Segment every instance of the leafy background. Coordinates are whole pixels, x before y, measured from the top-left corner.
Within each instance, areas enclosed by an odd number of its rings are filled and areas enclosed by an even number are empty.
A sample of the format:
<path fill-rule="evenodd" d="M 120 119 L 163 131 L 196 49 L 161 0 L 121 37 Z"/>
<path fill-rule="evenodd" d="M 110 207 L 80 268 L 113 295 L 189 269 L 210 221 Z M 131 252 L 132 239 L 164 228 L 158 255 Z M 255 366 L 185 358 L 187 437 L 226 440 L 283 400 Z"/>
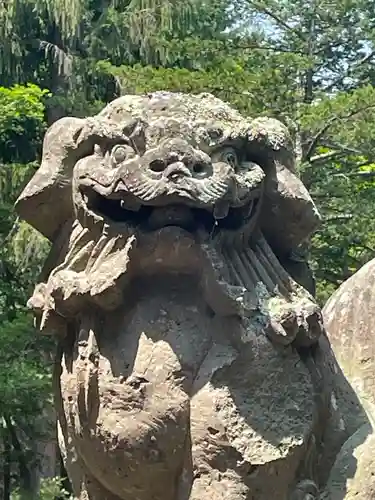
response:
<path fill-rule="evenodd" d="M 121 94 L 161 89 L 194 92 L 208 91 L 229 102 L 244 114 L 274 116 L 287 124 L 294 136 L 300 174 L 323 215 L 322 225 L 310 242 L 294 252 L 294 259 L 309 257 L 316 276 L 318 300 L 323 303 L 340 284 L 374 256 L 375 236 L 374 200 L 375 196 L 375 70 L 375 3 L 371 0 L 184 0 L 7 0 L 0 3 L 0 495 L 4 500 L 23 498 L 52 498 L 69 495 L 63 479 L 50 477 L 65 474 L 54 456 L 49 456 L 49 468 L 40 461 L 44 443 L 54 441 L 50 386 L 54 347 L 52 340 L 37 336 L 25 305 L 48 250 L 48 242 L 16 217 L 13 208 L 14 201 L 40 161 L 42 138 L 47 126 L 60 117 L 69 114 L 80 116 L 95 113 L 107 102 Z"/>

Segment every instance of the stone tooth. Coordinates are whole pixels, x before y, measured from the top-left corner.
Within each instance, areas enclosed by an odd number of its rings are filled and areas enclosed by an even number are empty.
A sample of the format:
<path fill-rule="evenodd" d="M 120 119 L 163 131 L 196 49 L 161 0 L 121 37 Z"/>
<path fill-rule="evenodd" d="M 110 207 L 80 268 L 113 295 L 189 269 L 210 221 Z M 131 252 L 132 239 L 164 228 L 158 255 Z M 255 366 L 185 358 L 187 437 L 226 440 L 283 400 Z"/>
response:
<path fill-rule="evenodd" d="M 133 201 L 121 200 L 120 203 L 120 205 L 122 209 L 131 211 L 138 212 L 141 207 L 140 203 Z"/>
<path fill-rule="evenodd" d="M 220 201 L 215 204 L 213 214 L 215 219 L 223 219 L 228 216 L 229 208 L 229 202 L 227 201 Z"/>
<path fill-rule="evenodd" d="M 99 144 L 95 144 L 94 147 L 94 154 L 98 155 L 99 156 L 103 156 L 103 153 L 100 145 Z"/>
<path fill-rule="evenodd" d="M 252 200 L 246 207 L 246 212 L 245 210 L 244 216 L 245 218 L 249 218 L 252 214 L 254 206 L 254 200 Z"/>

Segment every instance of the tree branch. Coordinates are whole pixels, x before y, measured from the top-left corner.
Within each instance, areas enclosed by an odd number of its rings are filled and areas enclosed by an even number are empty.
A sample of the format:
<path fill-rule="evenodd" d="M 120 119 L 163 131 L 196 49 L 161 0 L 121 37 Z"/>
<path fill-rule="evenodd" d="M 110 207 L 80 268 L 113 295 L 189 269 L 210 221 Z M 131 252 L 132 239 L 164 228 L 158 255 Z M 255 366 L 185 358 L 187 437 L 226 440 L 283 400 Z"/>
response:
<path fill-rule="evenodd" d="M 353 215 L 351 214 L 340 214 L 342 215 L 328 216 L 323 219 L 323 223 L 330 222 L 339 222 L 343 220 L 349 220 L 353 218 Z"/>
<path fill-rule="evenodd" d="M 326 198 L 332 199 L 332 197 L 331 193 L 324 192 L 324 193 L 319 192 L 319 193 L 310 192 L 311 197 L 315 200 L 323 200 L 328 199 Z M 347 198 L 347 193 L 343 193 L 341 194 L 335 194 L 334 198 Z"/>
<path fill-rule="evenodd" d="M 3 247 L 8 244 L 13 237 L 17 232 L 19 228 L 20 224 L 20 217 L 17 216 L 9 232 L 5 236 L 2 242 L 1 243 L 2 247 Z"/>
<path fill-rule="evenodd" d="M 322 140 L 321 143 L 324 147 L 327 147 L 333 149 L 342 151 L 348 154 L 357 155 L 361 155 L 364 153 L 363 152 L 357 149 L 342 144 L 338 144 L 328 140 Z"/>
<path fill-rule="evenodd" d="M 321 163 L 326 161 L 342 157 L 347 155 L 347 152 L 343 151 L 331 151 L 333 152 L 329 152 L 311 157 L 309 161 L 310 165 L 312 165 L 317 163 Z"/>
<path fill-rule="evenodd" d="M 306 55 L 304 51 L 300 50 L 292 50 L 286 47 L 279 46 L 263 45 L 259 42 L 251 41 L 247 42 L 242 39 L 235 39 L 225 39 L 217 41 L 218 40 L 213 41 L 212 46 L 208 45 L 208 49 L 210 49 L 214 52 L 222 48 L 227 51 L 236 51 L 240 50 L 253 49 L 285 53 L 302 55 Z M 163 47 L 172 47 L 172 48 L 176 46 L 176 42 L 172 41 L 164 40 L 160 42 Z M 201 50 L 202 42 L 199 38 L 198 40 L 196 40 L 198 48 Z M 177 45 L 178 48 L 178 42 Z"/>
<path fill-rule="evenodd" d="M 324 126 L 317 132 L 313 138 L 303 159 L 304 162 L 309 162 L 311 156 L 318 143 L 319 140 L 336 121 L 343 120 L 350 118 L 360 113 L 369 109 L 375 108 L 375 105 L 369 105 L 360 108 L 345 115 L 336 115 L 330 118 Z M 341 147 L 336 149 L 342 149 Z M 360 152 L 356 153 L 360 155 Z"/>
<path fill-rule="evenodd" d="M 335 43 L 329 44 L 326 41 L 324 45 L 324 46 L 321 47 L 314 52 L 314 55 L 318 55 L 325 51 L 327 48 L 331 48 L 330 49 L 338 47 L 342 45 L 342 41 L 340 40 Z"/>
<path fill-rule="evenodd" d="M 304 41 L 306 41 L 306 39 L 304 35 L 299 31 L 294 28 L 287 23 L 276 14 L 269 10 L 266 6 L 262 5 L 258 2 L 250 0 L 247 0 L 247 3 L 259 11 L 271 18 L 278 24 L 287 30 L 293 33 L 299 38 Z"/>
<path fill-rule="evenodd" d="M 312 10 L 309 14 L 309 33 L 307 41 L 307 54 L 310 59 L 309 67 L 307 69 L 305 76 L 304 103 L 310 104 L 313 102 L 314 92 L 314 84 L 313 80 L 314 76 L 314 65 L 312 61 L 312 57 L 314 52 L 315 44 L 315 22 L 316 2 L 314 1 L 312 8 Z"/>
<path fill-rule="evenodd" d="M 334 122 L 338 120 L 338 116 L 335 116 L 330 119 L 315 135 L 310 143 L 306 153 L 303 158 L 303 162 L 309 162 L 312 154 L 317 145 L 319 140 L 327 131 L 333 124 Z"/>
<path fill-rule="evenodd" d="M 279 47 L 265 46 L 267 45 L 262 46 L 257 44 L 240 44 L 237 46 L 230 47 L 233 48 L 231 49 L 238 50 L 255 49 L 275 52 L 286 53 L 292 54 L 305 55 L 304 51 L 292 50 L 285 48 Z"/>
<path fill-rule="evenodd" d="M 354 67 L 348 68 L 348 70 L 344 73 L 339 76 L 330 84 L 324 88 L 324 92 L 329 92 L 347 77 L 348 77 L 357 69 L 364 64 L 370 61 L 375 55 L 375 50 L 373 50 L 366 56 L 359 61 Z"/>
<path fill-rule="evenodd" d="M 341 147 L 340 151 L 332 151 L 311 157 L 309 161 L 310 166 L 315 164 L 324 162 L 328 160 L 338 159 L 349 154 L 363 154 L 360 152 L 354 151 L 345 147 Z M 358 168 L 370 165 L 370 164 L 374 163 L 374 159 L 369 159 L 365 161 L 355 164 L 353 168 Z M 348 162 L 344 162 L 345 166 Z M 370 171 L 365 173 L 371 173 Z"/>
<path fill-rule="evenodd" d="M 368 178 L 370 179 L 375 178 L 375 171 L 358 171 L 356 172 L 351 172 L 343 174 L 333 174 L 333 178 L 334 177 L 341 175 L 344 175 L 349 178 L 352 177 L 359 177 Z"/>

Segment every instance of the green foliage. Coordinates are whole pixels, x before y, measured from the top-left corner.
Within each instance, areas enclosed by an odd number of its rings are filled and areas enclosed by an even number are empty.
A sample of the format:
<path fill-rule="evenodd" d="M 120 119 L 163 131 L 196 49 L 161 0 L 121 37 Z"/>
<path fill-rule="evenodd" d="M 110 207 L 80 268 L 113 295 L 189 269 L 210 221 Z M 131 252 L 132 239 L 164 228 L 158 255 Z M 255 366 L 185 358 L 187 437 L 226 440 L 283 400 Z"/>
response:
<path fill-rule="evenodd" d="M 0 150 L 0 253 L 3 272 L 8 276 L 22 275 L 26 278 L 37 273 L 40 266 L 29 268 L 31 253 L 35 265 L 39 257 L 38 248 L 43 248 L 42 254 L 47 247 L 42 238 L 31 228 L 25 224 L 17 221 L 13 206 L 19 193 L 36 170 L 37 166 L 36 160 L 40 154 L 43 135 L 46 129 L 44 100 L 50 94 L 34 85 L 30 84 L 26 86 L 16 85 L 10 88 L 0 87 L 0 142 L 2 146 Z M 5 287 L 8 280 L 6 276 L 3 276 Z"/>
<path fill-rule="evenodd" d="M 58 498 L 62 500 L 64 499 L 68 500 L 73 498 L 69 494 L 64 488 L 62 479 L 58 477 L 53 478 L 43 479 L 41 482 L 39 493 L 37 496 L 33 496 L 32 500 L 54 500 Z M 19 489 L 16 489 L 11 495 L 11 500 L 25 500 L 25 494 L 21 493 Z"/>
<path fill-rule="evenodd" d="M 210 38 L 227 28 L 231 23 L 232 16 L 228 13 L 228 0 L 210 0 L 202 4 L 198 0 L 9 0 L 0 4 L 0 71 L 5 83 L 10 84 L 15 77 L 19 82 L 35 81 L 55 91 L 62 87 L 80 86 L 82 74 L 76 71 L 76 65 L 81 66 L 82 61 L 109 59 L 112 64 L 133 64 L 139 61 L 146 64 L 162 64 L 176 61 L 168 45 L 187 37 Z"/>
<path fill-rule="evenodd" d="M 29 466 L 36 460 L 33 441 L 47 427 L 43 414 L 50 397 L 50 357 L 46 354 L 52 348 L 50 339 L 40 339 L 33 327 L 31 314 L 26 311 L 25 307 L 31 284 L 36 278 L 48 247 L 45 241 L 31 228 L 24 223 L 20 223 L 15 215 L 13 205 L 19 193 L 35 170 L 45 126 L 43 101 L 47 93 L 34 85 L 22 86 L 16 85 L 11 88 L 0 88 L 0 139 L 1 143 L 0 172 L 0 400 L 0 440 L 6 451 L 0 462 L 6 470 L 12 471 L 14 464 L 19 464 L 19 469 L 23 471 L 21 482 L 24 488 L 31 484 Z M 12 475 L 4 474 L 8 489 L 12 483 Z"/>
<path fill-rule="evenodd" d="M 286 119 L 294 114 L 299 105 L 299 98 L 298 87 L 295 81 L 295 72 L 293 68 L 301 62 L 299 56 L 289 54 L 287 58 L 278 54 L 273 54 L 266 58 L 264 52 L 259 49 L 253 49 L 247 54 L 243 53 L 235 58 L 226 55 L 232 51 L 220 42 L 201 44 L 200 52 L 207 60 L 205 67 L 197 68 L 178 68 L 145 66 L 140 64 L 129 66 L 114 66 L 108 61 L 99 61 L 96 65 L 97 70 L 102 73 L 114 76 L 119 83 L 122 93 L 136 93 L 149 92 L 155 90 L 165 90 L 197 93 L 202 92 L 211 92 L 217 96 L 229 102 L 242 112 L 249 115 L 261 114 Z M 196 61 L 195 51 L 199 49 L 195 46 L 190 46 L 188 53 L 190 59 Z M 275 86 L 271 86 L 269 82 L 275 82 Z M 255 66 L 258 72 L 252 71 Z M 281 92 L 276 92 L 276 87 Z M 224 56 L 220 51 L 224 50 Z"/>
<path fill-rule="evenodd" d="M 40 432 L 44 404 L 48 404 L 50 377 L 50 341 L 38 338 L 24 306 L 48 249 L 48 243 L 30 227 L 17 219 L 13 209 L 14 201 L 36 168 L 40 155 L 47 114 L 49 122 L 64 114 L 83 116 L 96 113 L 104 103 L 122 93 L 141 93 L 159 90 L 194 92 L 211 92 L 250 116 L 261 114 L 279 118 L 290 127 L 296 142 L 297 166 L 323 217 L 322 228 L 312 237 L 311 258 L 316 275 L 319 300 L 323 303 L 338 285 L 375 255 L 375 220 L 373 213 L 375 194 L 375 68 L 375 3 L 369 0 L 326 0 L 306 2 L 301 0 L 187 0 L 8 0 L 0 3 L 0 91 L 0 399 L 1 435 L 6 450 L 10 443 L 12 464 L 32 463 L 31 442 Z M 61 490 L 59 480 L 43 483 L 39 497 L 47 500 Z M 22 438 L 22 453 L 16 450 L 10 438 L 13 427 Z M 11 480 L 27 486 L 20 473 Z M 13 491 L 14 500 L 22 494 Z"/>
<path fill-rule="evenodd" d="M 24 429 L 34 427 L 36 423 L 29 420 L 33 417 L 35 419 L 42 414 L 50 393 L 50 373 L 47 364 L 40 354 L 40 341 L 32 327 L 31 316 L 20 309 L 12 320 L 2 321 L 0 331 L 0 396 L 3 411 L 12 416 L 13 420 Z"/>
<path fill-rule="evenodd" d="M 169 66 L 178 64 L 182 53 L 190 40 L 211 40 L 216 38 L 227 28 L 231 25 L 232 17 L 227 10 L 229 3 L 225 0 L 213 0 L 203 3 L 193 0 L 185 2 L 180 0 L 134 0 L 130 2 L 126 1 L 111 4 L 100 16 L 100 21 L 94 24 L 94 28 L 87 36 L 85 40 L 87 51 L 90 57 L 96 60 L 108 60 L 113 64 L 119 65 L 125 63 L 132 64 L 137 63 Z"/>
<path fill-rule="evenodd" d="M 375 169 L 373 164 L 367 164 L 369 160 L 363 157 L 347 156 L 345 160 L 331 161 L 326 160 L 324 165 L 315 165 L 313 194 L 323 216 L 323 223 L 321 229 L 314 235 L 312 248 L 313 264 L 318 283 L 318 295 L 323 303 L 327 300 L 338 284 L 350 277 L 353 273 L 374 256 L 375 246 L 375 221 L 373 215 L 373 203 L 375 191 Z M 336 153 L 330 150 L 328 154 Z"/>
<path fill-rule="evenodd" d="M 6 163 L 12 162 L 27 163 L 34 160 L 38 154 L 40 150 L 42 138 L 45 130 L 43 98 L 49 93 L 45 90 L 42 90 L 35 85 L 30 84 L 26 86 L 16 85 L 10 88 L 0 87 L 0 108 L 1 112 L 0 119 L 0 161 Z"/>

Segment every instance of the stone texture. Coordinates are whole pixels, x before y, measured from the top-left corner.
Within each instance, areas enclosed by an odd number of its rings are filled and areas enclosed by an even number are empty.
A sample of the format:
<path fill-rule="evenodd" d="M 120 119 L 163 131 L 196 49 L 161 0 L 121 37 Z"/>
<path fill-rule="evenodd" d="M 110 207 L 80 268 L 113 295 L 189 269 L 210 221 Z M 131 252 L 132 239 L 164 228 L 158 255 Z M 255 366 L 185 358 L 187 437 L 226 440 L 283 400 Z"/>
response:
<path fill-rule="evenodd" d="M 324 331 L 321 311 L 310 294 L 300 283 L 309 282 L 308 267 L 296 264 L 291 257 L 320 221 L 315 205 L 295 172 L 293 146 L 284 125 L 272 119 L 246 119 L 226 104 L 206 93 L 196 96 L 161 92 L 145 96 L 124 96 L 111 103 L 97 116 L 85 119 L 64 118 L 55 123 L 46 134 L 41 166 L 16 203 L 20 215 L 52 241 L 52 250 L 29 305 L 33 308 L 41 331 L 59 336 L 59 352 L 54 384 L 60 446 L 76 498 L 83 500 L 271 500 L 317 500 L 343 443 L 358 429 L 358 421 L 346 409 L 351 405 L 360 416 L 362 407 L 339 369 Z"/>
<path fill-rule="evenodd" d="M 356 393 L 366 414 L 353 412 L 351 407 L 346 409 L 347 417 L 358 430 L 345 444 L 336 461 L 327 486 L 327 498 L 334 500 L 348 500 L 357 499 L 370 500 L 375 499 L 375 437 L 374 433 L 375 421 L 375 334 L 374 329 L 375 307 L 375 259 L 365 265 L 339 288 L 327 303 L 323 310 L 325 323 L 334 352 L 346 377 L 350 382 Z"/>

